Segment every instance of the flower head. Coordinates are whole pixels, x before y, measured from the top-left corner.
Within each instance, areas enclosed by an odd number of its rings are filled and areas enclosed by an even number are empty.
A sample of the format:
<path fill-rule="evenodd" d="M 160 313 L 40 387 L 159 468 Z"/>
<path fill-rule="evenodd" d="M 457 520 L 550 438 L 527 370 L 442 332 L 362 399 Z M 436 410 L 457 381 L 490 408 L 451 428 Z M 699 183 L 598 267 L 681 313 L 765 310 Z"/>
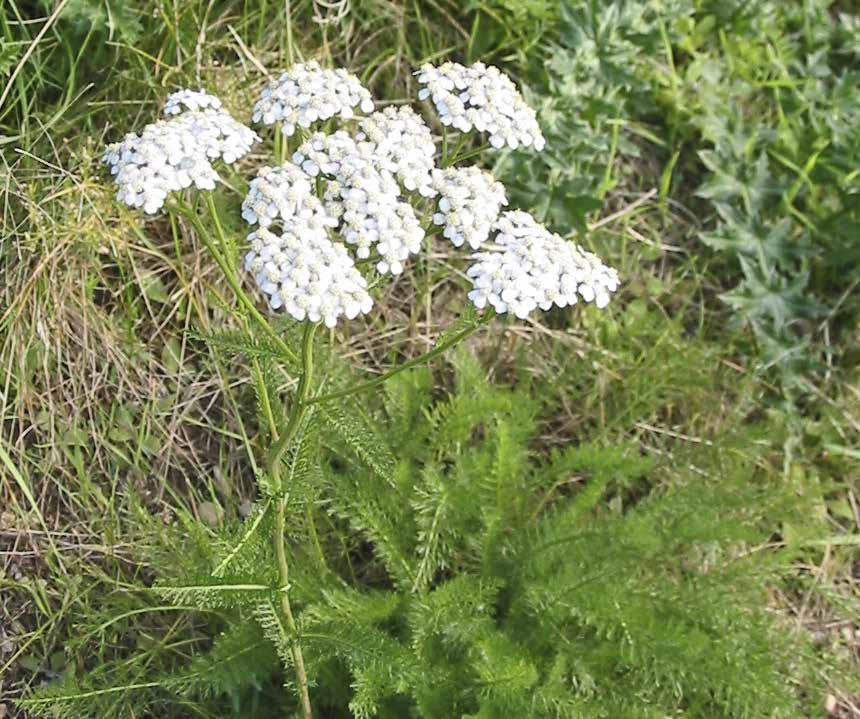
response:
<path fill-rule="evenodd" d="M 424 232 L 412 207 L 400 199 L 400 189 L 391 172 L 379 169 L 372 143 L 363 142 L 357 143 L 346 133 L 340 131 L 329 135 L 317 133 L 299 147 L 293 158 L 294 162 L 312 177 L 323 175 L 329 179 L 323 199 L 325 211 L 339 219 L 341 235 L 347 243 L 355 246 L 357 256 L 362 259 L 370 257 L 370 249 L 374 247 L 379 257 L 376 267 L 380 273 L 400 274 L 408 257 L 420 251 Z"/>
<path fill-rule="evenodd" d="M 198 91 L 187 89 L 182 89 L 168 96 L 163 112 L 167 116 L 177 115 L 187 110 L 196 111 L 210 109 L 219 110 L 223 107 L 220 99 L 202 90 Z"/>
<path fill-rule="evenodd" d="M 379 168 L 391 172 L 409 192 L 416 191 L 428 198 L 435 194 L 432 181 L 432 173 L 435 166 L 434 157 L 436 149 L 430 130 L 419 115 L 407 105 L 398 108 L 388 107 L 359 121 L 360 130 L 355 139 L 372 144 L 374 158 Z"/>
<path fill-rule="evenodd" d="M 331 178 L 337 177 L 340 172 L 341 164 L 346 159 L 359 153 L 358 145 L 352 137 L 344 131 L 337 131 L 331 134 L 315 133 L 303 143 L 293 155 L 293 162 L 303 170 L 309 177 L 316 177 L 321 174 Z"/>
<path fill-rule="evenodd" d="M 493 178 L 491 174 L 476 167 L 461 167 L 434 171 L 433 180 L 435 190 L 439 193 L 438 210 L 433 216 L 433 222 L 437 225 L 444 225 L 443 235 L 453 243 L 455 247 L 461 247 L 465 242 L 473 249 L 478 249 L 487 239 L 493 225 L 498 218 L 501 206 L 507 204 L 504 186 Z"/>
<path fill-rule="evenodd" d="M 520 146 L 530 147 L 540 152 L 546 144 L 538 124 L 534 110 L 526 104 L 513 82 L 497 68 L 479 62 L 467 67 L 451 61 L 437 67 L 427 63 L 417 72 L 418 82 L 425 86 L 419 93 L 419 99 L 431 99 L 443 125 L 452 127 L 464 133 L 475 131 L 488 134 L 491 145 L 498 149 L 506 145 L 514 149 Z"/>
<path fill-rule="evenodd" d="M 278 168 L 264 167 L 259 170 L 256 177 L 251 181 L 248 193 L 242 204 L 242 216 L 251 225 L 259 223 L 260 227 L 268 228 L 275 222 L 287 223 L 295 221 L 314 229 L 338 226 L 337 220 L 326 213 L 308 177 L 298 166 L 288 163 Z"/>
<path fill-rule="evenodd" d="M 343 245 L 331 242 L 322 228 L 313 230 L 294 221 L 286 223 L 283 233 L 278 235 L 262 227 L 247 237 L 251 247 L 245 259 L 245 268 L 254 274 L 257 285 L 269 296 L 268 302 L 272 310 L 282 308 L 297 321 L 323 322 L 329 327 L 334 327 L 341 316 L 351 319 L 369 312 L 373 305 L 365 280 L 355 267 L 353 261 Z"/>
<path fill-rule="evenodd" d="M 495 241 L 501 250 L 477 253 L 474 258 L 478 261 L 466 271 L 475 288 L 467 295 L 477 308 L 482 309 L 489 303 L 499 314 L 510 311 L 522 319 L 537 308 L 548 310 L 554 305 L 561 307 L 575 304 L 579 297 L 602 308 L 608 304 L 611 293 L 617 289 L 619 281 L 615 270 L 603 264 L 599 258 L 549 231 L 526 212 L 512 211 L 503 214 L 496 224 L 497 234 Z"/>
<path fill-rule="evenodd" d="M 120 142 L 108 145 L 103 156 L 103 162 L 109 165 L 118 187 L 117 199 L 133 207 L 142 208 L 148 213 L 156 213 L 162 206 L 169 193 L 193 186 L 203 190 L 213 190 L 219 178 L 211 163 L 216 160 L 231 164 L 246 154 L 259 139 L 253 131 L 236 121 L 226 113 L 215 109 L 185 111 L 169 120 L 157 122 L 146 126 L 140 135 L 130 133 Z"/>
<path fill-rule="evenodd" d="M 288 136 L 294 135 L 297 127 L 307 128 L 319 121 L 324 121 L 336 116 L 345 119 L 353 118 L 356 107 L 361 113 L 370 113 L 375 108 L 370 94 L 357 77 L 343 69 L 325 69 L 315 62 L 294 65 L 277 80 L 269 83 L 262 93 L 253 110 L 253 121 L 267 125 L 282 123 L 282 132 Z"/>

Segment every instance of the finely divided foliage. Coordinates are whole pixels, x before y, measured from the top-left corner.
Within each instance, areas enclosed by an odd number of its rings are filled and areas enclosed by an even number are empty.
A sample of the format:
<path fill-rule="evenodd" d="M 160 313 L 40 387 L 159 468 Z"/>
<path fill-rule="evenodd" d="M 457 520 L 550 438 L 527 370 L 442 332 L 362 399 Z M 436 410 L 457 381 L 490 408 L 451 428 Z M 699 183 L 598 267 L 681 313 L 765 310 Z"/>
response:
<path fill-rule="evenodd" d="M 11 0 L 0 14 L 0 145 L 8 146 L 2 248 L 7 264 L 0 464 L 0 709 L 34 717 L 268 717 L 631 719 L 784 719 L 849 716 L 857 681 L 831 664 L 856 649 L 850 628 L 857 513 L 850 482 L 857 425 L 850 364 L 857 308 L 858 136 L 856 3 L 830 0 L 515 0 L 405 2 L 72 0 L 53 3 Z M 571 311 L 574 302 L 605 306 L 619 282 L 615 271 L 570 241 L 572 230 L 625 271 L 623 311 Z M 91 166 L 107 130 L 118 142 L 105 153 L 117 185 L 94 179 Z M 284 63 L 286 71 L 263 89 L 261 62 Z M 503 73 L 473 59 L 492 60 L 529 84 L 524 96 Z M 476 331 L 475 342 L 434 361 Z"/>

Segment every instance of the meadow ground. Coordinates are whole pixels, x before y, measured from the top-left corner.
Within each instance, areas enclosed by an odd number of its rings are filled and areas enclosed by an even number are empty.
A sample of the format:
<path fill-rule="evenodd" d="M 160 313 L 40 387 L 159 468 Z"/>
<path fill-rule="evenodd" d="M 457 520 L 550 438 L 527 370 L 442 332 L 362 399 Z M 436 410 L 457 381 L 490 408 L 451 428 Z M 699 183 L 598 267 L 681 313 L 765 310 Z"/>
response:
<path fill-rule="evenodd" d="M 595 586 L 608 605 L 622 601 L 612 590 L 640 572 L 644 596 L 678 582 L 672 601 L 733 606 L 724 631 L 758 611 L 748 639 L 718 649 L 728 661 L 755 662 L 781 640 L 791 700 L 772 714 L 740 671 L 705 664 L 709 673 L 726 673 L 714 687 L 674 667 L 709 656 L 682 627 L 642 604 L 622 619 L 585 594 L 570 611 L 581 623 L 575 637 L 594 652 L 561 670 L 577 678 L 547 716 L 860 716 L 860 496 L 860 377 L 857 366 L 860 241 L 860 8 L 850 0 L 616 0 L 336 1 L 162 0 L 6 0 L 0 20 L 0 210 L 0 717 L 50 712 L 48 702 L 21 709 L 18 699 L 115 668 L 116 688 L 89 711 L 122 715 L 213 716 L 226 708 L 239 717 L 294 710 L 277 677 L 226 680 L 215 690 L 193 694 L 153 679 L 197 660 L 223 625 L 148 590 L 186 550 L 189 534 L 205 544 L 240 525 L 256 499 L 254 461 L 263 440 L 245 358 L 202 339 L 228 323 L 231 294 L 192 227 L 161 216 L 146 221 L 119 205 L 99 159 L 105 145 L 153 120 L 164 97 L 176 87 L 206 87 L 243 121 L 264 83 L 295 55 L 350 69 L 379 97 L 402 103 L 418 94 L 412 72 L 427 60 L 496 63 L 521 85 L 547 136 L 548 150 L 540 155 L 506 151 L 477 158 L 509 187 L 509 200 L 618 267 L 623 287 L 606 312 L 584 307 L 498 322 L 469 341 L 468 352 L 434 362 L 370 408 L 382 437 L 399 437 L 391 398 L 403 393 L 415 434 L 391 449 L 415 469 L 460 467 L 465 476 L 497 472 L 483 445 L 509 433 L 531 478 L 516 485 L 530 507 L 523 525 L 573 498 L 604 538 L 622 546 L 666 496 L 703 525 L 663 523 L 654 537 L 601 559 L 622 574 Z M 466 281 L 452 269 L 452 248 L 439 243 L 380 294 L 370 318 L 338 333 L 345 371 L 368 374 L 426 351 L 461 313 Z M 328 486 L 306 516 L 320 525 L 322 563 L 357 587 L 395 591 L 385 540 L 357 501 Z M 509 652 L 481 640 L 469 656 L 476 683 L 444 707 L 475 716 L 497 681 L 546 688 L 542 649 L 531 645 L 536 677 L 512 661 L 495 675 L 474 657 Z M 478 565 L 466 535 L 481 522 L 450 511 L 451 537 L 434 538 L 440 571 L 427 577 L 427 591 Z M 245 235 L 238 213 L 246 170 L 266 161 L 268 144 L 240 164 L 217 199 L 230 237 Z M 703 526 L 733 495 L 755 530 L 723 547 L 722 525 Z M 425 696 L 408 709 L 379 701 L 384 716 L 437 716 Z M 331 696 L 363 688 L 355 672 L 332 681 Z M 463 411 L 464 450 L 441 419 Z M 436 483 L 422 474 L 428 488 L 413 505 L 419 528 Z M 707 578 L 743 562 L 723 592 Z M 482 387 L 468 411 L 457 403 L 466 386 Z M 324 716 L 346 716 L 348 700 L 334 699 Z M 689 574 L 700 578 L 696 591 L 682 588 Z"/>

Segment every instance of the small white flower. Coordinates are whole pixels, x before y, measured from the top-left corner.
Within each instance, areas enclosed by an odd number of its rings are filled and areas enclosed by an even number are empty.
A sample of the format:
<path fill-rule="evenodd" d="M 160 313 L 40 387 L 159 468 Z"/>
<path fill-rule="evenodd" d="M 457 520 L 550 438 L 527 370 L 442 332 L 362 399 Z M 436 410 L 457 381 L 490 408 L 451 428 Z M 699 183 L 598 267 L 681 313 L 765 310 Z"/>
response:
<path fill-rule="evenodd" d="M 188 110 L 195 111 L 209 109 L 219 110 L 223 107 L 220 99 L 201 90 L 197 91 L 187 89 L 183 89 L 169 95 L 166 101 L 163 113 L 168 116 L 176 115 Z"/>
<path fill-rule="evenodd" d="M 491 174 L 476 167 L 461 167 L 434 171 L 433 177 L 434 187 L 439 194 L 438 211 L 433 216 L 433 220 L 436 225 L 444 225 L 443 235 L 453 243 L 455 247 L 461 247 L 465 242 L 473 249 L 477 249 L 487 240 L 493 225 L 498 218 L 501 206 L 507 204 L 504 186 L 493 178 Z"/>
<path fill-rule="evenodd" d="M 213 190 L 219 178 L 212 164 L 216 159 L 231 164 L 246 154 L 259 139 L 251 129 L 237 122 L 225 112 L 210 108 L 203 110 L 187 110 L 169 120 L 162 120 L 146 126 L 140 135 L 130 133 L 120 142 L 108 145 L 102 159 L 109 166 L 118 187 L 117 199 L 151 214 L 157 212 L 163 205 L 168 194 L 193 186 L 203 190 Z"/>
<path fill-rule="evenodd" d="M 253 273 L 258 286 L 268 297 L 269 306 L 274 310 L 282 308 L 297 321 L 323 322 L 327 327 L 335 327 L 340 317 L 352 319 L 371 310 L 373 303 L 367 291 L 366 281 L 358 271 L 344 246 L 330 241 L 322 228 L 313 229 L 294 219 L 285 223 L 284 233 L 277 235 L 262 227 L 248 236 L 250 247 L 245 259 L 245 269 Z"/>
<path fill-rule="evenodd" d="M 564 307 L 575 304 L 579 296 L 587 302 L 593 301 L 599 309 L 605 307 L 620 283 L 615 270 L 607 266 L 596 256 L 550 232 L 527 212 L 511 211 L 503 214 L 496 224 L 497 235 L 494 240 L 500 250 L 475 253 L 476 263 L 468 269 L 467 274 L 472 281 L 474 289 L 467 296 L 479 310 L 489 304 L 499 313 L 511 312 L 522 320 L 535 309 L 548 310 L 554 305 Z"/>
<path fill-rule="evenodd" d="M 308 128 L 315 123 L 337 117 L 348 119 L 353 117 L 356 109 L 363 113 L 370 113 L 375 108 L 370 94 L 357 77 L 343 69 L 325 69 L 315 62 L 294 65 L 277 80 L 269 83 L 254 106 L 252 118 L 253 122 L 268 125 L 281 123 L 282 132 L 288 136 L 293 135 L 298 127 Z"/>
<path fill-rule="evenodd" d="M 359 121 L 360 132 L 356 136 L 357 141 L 371 143 L 372 153 L 378 168 L 393 173 L 408 192 L 417 192 L 426 198 L 435 195 L 431 177 L 435 166 L 434 157 L 436 148 L 430 130 L 419 115 L 407 105 L 398 108 L 388 107 Z"/>
<path fill-rule="evenodd" d="M 488 134 L 490 144 L 498 150 L 506 145 L 514 149 L 521 146 L 541 151 L 545 144 L 534 110 L 528 106 L 512 81 L 497 68 L 479 62 L 467 67 L 451 61 L 437 67 L 427 63 L 417 72 L 418 82 L 424 86 L 419 93 L 419 99 L 431 99 L 442 123 L 464 133 L 475 131 Z"/>
<path fill-rule="evenodd" d="M 269 228 L 275 221 L 289 222 L 295 219 L 315 230 L 319 228 L 336 227 L 338 223 L 335 218 L 326 213 L 315 193 L 313 185 L 306 175 L 298 166 L 288 163 L 278 168 L 262 167 L 250 184 L 248 193 L 242 204 L 242 216 L 251 225 L 258 223 L 262 227 Z"/>

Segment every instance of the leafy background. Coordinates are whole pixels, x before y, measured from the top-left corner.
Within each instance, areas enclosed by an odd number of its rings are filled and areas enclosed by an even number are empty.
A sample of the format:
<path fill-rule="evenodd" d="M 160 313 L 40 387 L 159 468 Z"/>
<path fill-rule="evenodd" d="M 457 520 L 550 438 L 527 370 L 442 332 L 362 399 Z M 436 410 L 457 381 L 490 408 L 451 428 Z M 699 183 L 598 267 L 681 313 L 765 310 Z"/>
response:
<path fill-rule="evenodd" d="M 323 716 L 860 716 L 857 681 L 860 387 L 857 373 L 860 9 L 855 2 L 752 0 L 314 2 L 293 0 L 291 20 L 300 53 L 351 68 L 382 98 L 415 97 L 412 69 L 427 59 L 486 60 L 511 73 L 537 111 L 549 143 L 545 154 L 505 153 L 481 158 L 510 188 L 510 200 L 618 266 L 625 284 L 610 309 L 554 312 L 524 323 L 500 320 L 459 354 L 393 381 L 360 412 L 345 405 L 296 487 L 308 507 L 290 516 L 302 629 Z M 255 493 L 255 457 L 265 445 L 241 346 L 203 340 L 226 325 L 229 294 L 190 227 L 120 211 L 97 161 L 104 144 L 149 121 L 167 92 L 184 84 L 215 89 L 241 118 L 270 73 L 286 65 L 285 4 L 231 0 L 7 2 L 0 19 L 0 145 L 2 149 L 0 531 L 0 714 L 284 716 L 296 709 L 277 662 L 285 646 L 263 600 L 247 605 L 208 589 L 157 592 L 153 587 L 199 586 L 266 509 Z M 464 288 L 443 247 L 384 291 L 369 323 L 345 331 L 325 371 L 347 379 L 423 352 L 460 314 Z M 239 168 L 218 200 L 232 237 L 243 237 L 236 210 L 247 168 Z M 248 541 L 230 569 L 233 579 L 268 562 L 266 545 Z M 342 428 L 359 428 L 360 447 L 337 440 Z M 287 380 L 270 366 L 271 383 L 283 389 Z M 42 698 L 24 709 L 21 696 Z"/>

